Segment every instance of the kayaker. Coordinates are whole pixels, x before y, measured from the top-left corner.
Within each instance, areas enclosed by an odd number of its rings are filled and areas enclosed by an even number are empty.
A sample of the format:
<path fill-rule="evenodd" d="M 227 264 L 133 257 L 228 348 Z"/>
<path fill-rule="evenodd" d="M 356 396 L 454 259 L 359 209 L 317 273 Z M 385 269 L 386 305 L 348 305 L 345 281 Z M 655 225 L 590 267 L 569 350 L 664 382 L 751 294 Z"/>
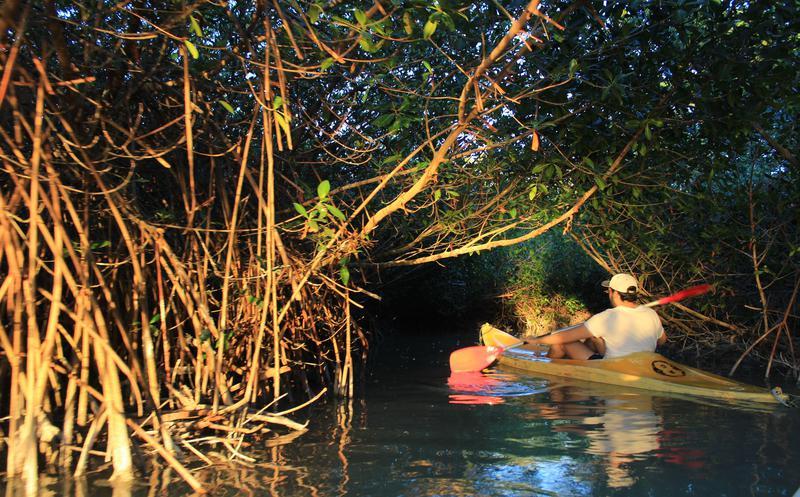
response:
<path fill-rule="evenodd" d="M 527 343 L 551 345 L 547 357 L 585 360 L 620 357 L 637 352 L 653 352 L 657 346 L 666 342 L 667 338 L 657 313 L 648 307 L 641 306 L 637 303 L 639 284 L 631 274 L 621 273 L 600 284 L 606 288 L 612 308 L 606 310 L 591 317 L 585 322 L 558 330 L 550 334 L 528 340 Z"/>

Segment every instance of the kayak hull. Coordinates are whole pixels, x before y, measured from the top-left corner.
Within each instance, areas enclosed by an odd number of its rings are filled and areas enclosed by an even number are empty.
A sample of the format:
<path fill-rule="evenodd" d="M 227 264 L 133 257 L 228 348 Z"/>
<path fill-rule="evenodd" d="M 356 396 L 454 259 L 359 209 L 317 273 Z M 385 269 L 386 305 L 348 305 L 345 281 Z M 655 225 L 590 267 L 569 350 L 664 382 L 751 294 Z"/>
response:
<path fill-rule="evenodd" d="M 619 358 L 596 360 L 550 359 L 545 356 L 545 350 L 540 347 L 522 344 L 520 340 L 486 323 L 481 329 L 481 338 L 484 344 L 490 346 L 509 347 L 498 359 L 500 365 L 530 372 L 621 386 L 639 388 L 659 392 L 691 395 L 724 400 L 757 402 L 767 404 L 776 404 L 780 403 L 768 390 L 739 382 L 678 363 L 656 353 L 642 352 Z"/>

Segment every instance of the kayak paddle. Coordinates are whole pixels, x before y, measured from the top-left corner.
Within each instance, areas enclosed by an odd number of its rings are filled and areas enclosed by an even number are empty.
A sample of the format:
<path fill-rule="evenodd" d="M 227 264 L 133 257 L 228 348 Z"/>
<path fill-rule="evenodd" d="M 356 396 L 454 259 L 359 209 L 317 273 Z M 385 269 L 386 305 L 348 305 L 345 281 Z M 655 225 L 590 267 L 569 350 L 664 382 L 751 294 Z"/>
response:
<path fill-rule="evenodd" d="M 506 350 L 527 343 L 521 340 L 517 342 L 504 347 L 488 346 L 473 346 L 459 349 L 451 353 L 450 358 L 450 367 L 452 372 L 477 372 L 489 366 Z M 713 287 L 708 284 L 703 284 L 688 288 L 644 305 L 646 307 L 652 307 L 677 302 L 687 298 L 703 294 L 709 292 Z"/>
<path fill-rule="evenodd" d="M 455 351 L 450 355 L 450 368 L 452 373 L 460 373 L 477 372 L 487 367 L 494 362 L 506 348 L 491 346 L 469 346 L 471 347 L 462 348 Z"/>
<path fill-rule="evenodd" d="M 712 289 L 712 286 L 708 284 L 703 284 L 694 286 L 671 295 L 643 305 L 646 307 L 651 307 L 677 302 L 684 299 L 706 293 Z"/>

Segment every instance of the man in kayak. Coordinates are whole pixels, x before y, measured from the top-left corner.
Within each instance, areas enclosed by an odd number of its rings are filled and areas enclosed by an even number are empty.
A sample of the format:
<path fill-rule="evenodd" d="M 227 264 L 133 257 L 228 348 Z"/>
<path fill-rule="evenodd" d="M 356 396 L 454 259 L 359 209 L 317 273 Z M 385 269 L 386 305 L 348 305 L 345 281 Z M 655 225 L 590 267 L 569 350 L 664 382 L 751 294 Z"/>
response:
<path fill-rule="evenodd" d="M 554 359 L 561 358 L 577 359 L 581 360 L 619 357 L 637 352 L 653 352 L 657 346 L 666 342 L 667 338 L 657 313 L 648 307 L 641 306 L 636 303 L 638 295 L 638 282 L 631 274 L 619 273 L 601 284 L 606 288 L 612 308 L 606 310 L 593 316 L 586 321 L 537 338 L 530 339 L 526 343 L 551 345 L 547 356 Z"/>

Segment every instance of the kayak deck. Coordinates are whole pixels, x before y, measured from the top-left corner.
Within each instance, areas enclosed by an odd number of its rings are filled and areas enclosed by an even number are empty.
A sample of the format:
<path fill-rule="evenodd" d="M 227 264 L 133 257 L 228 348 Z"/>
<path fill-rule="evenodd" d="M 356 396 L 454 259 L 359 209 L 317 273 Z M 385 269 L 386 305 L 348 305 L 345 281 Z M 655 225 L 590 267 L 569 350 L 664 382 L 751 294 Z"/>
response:
<path fill-rule="evenodd" d="M 485 323 L 481 329 L 481 339 L 485 345 L 510 347 L 498 358 L 500 365 L 531 372 L 662 392 L 694 395 L 719 399 L 748 401 L 773 404 L 780 403 L 768 390 L 739 382 L 678 363 L 656 353 L 642 352 L 619 358 L 596 360 L 550 359 L 545 356 L 545 350 L 540 347 L 528 345 L 516 338 Z"/>

